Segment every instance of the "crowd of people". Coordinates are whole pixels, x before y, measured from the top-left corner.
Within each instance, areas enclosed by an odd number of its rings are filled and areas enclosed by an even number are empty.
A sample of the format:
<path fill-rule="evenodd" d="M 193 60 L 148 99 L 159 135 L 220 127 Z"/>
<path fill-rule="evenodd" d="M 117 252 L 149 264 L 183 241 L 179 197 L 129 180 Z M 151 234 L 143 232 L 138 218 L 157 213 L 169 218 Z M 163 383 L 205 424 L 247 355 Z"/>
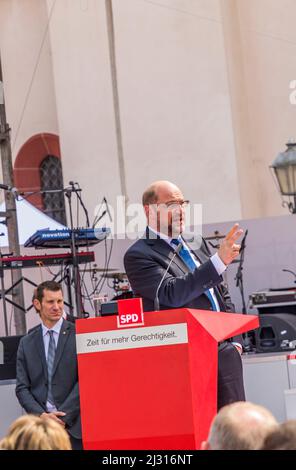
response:
<path fill-rule="evenodd" d="M 246 451 L 253 450 L 296 450 L 296 420 L 292 420 L 282 423 L 278 423 L 274 416 L 265 408 L 259 405 L 248 402 L 237 402 L 221 408 L 213 420 L 207 440 L 202 442 L 201 450 L 242 450 Z M 0 450 L 72 450 L 69 436 L 63 426 L 51 419 L 45 419 L 36 415 L 28 414 L 16 419 L 10 427 L 7 434 L 0 442 Z"/>

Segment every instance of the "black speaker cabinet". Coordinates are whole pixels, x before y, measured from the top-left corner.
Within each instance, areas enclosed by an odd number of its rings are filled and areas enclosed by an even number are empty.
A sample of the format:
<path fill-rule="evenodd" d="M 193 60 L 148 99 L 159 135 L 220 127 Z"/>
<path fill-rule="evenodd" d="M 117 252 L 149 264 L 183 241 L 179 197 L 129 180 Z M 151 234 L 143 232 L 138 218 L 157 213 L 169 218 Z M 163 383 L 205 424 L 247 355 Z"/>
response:
<path fill-rule="evenodd" d="M 291 313 L 276 313 L 270 314 L 263 314 L 259 316 L 260 327 L 255 332 L 256 348 L 258 352 L 274 352 L 294 350 L 296 347 L 296 315 Z"/>
<path fill-rule="evenodd" d="M 20 340 L 23 336 L 11 336 L 9 337 L 0 337 L 0 380 L 16 379 L 16 362 L 17 352 Z"/>

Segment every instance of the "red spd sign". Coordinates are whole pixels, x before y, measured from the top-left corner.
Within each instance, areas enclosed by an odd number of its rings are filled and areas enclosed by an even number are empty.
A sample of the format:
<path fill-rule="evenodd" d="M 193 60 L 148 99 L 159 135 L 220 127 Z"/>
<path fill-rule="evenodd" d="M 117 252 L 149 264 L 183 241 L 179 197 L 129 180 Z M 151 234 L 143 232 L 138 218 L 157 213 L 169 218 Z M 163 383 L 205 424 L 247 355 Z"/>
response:
<path fill-rule="evenodd" d="M 136 298 L 130 299 L 118 300 L 118 311 L 117 324 L 118 328 L 143 325 L 144 323 L 144 319 L 142 302 L 142 298 Z"/>

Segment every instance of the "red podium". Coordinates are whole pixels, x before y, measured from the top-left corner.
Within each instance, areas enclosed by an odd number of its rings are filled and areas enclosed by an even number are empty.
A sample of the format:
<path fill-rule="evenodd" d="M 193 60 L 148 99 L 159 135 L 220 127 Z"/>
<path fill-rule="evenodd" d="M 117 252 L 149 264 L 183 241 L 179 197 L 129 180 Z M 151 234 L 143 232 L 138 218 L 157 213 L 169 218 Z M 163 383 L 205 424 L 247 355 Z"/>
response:
<path fill-rule="evenodd" d="M 140 326 L 117 327 L 117 316 L 80 320 L 76 321 L 77 345 L 83 440 L 85 449 L 199 449 L 201 441 L 206 439 L 211 421 L 216 412 L 217 394 L 217 342 L 258 327 L 258 318 L 255 316 L 198 310 L 180 309 L 144 313 L 144 323 Z"/>

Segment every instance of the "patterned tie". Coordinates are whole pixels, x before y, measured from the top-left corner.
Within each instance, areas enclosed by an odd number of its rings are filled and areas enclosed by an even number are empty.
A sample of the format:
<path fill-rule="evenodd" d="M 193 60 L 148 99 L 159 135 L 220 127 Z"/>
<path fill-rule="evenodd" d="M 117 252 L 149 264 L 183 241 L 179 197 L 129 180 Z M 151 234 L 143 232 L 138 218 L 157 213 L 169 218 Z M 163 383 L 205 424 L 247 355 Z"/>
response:
<path fill-rule="evenodd" d="M 176 246 L 177 246 L 181 243 L 182 243 L 182 247 L 179 253 L 179 255 L 190 270 L 192 273 L 196 267 L 197 267 L 192 257 L 191 256 L 189 251 L 183 243 L 178 239 L 172 239 L 170 243 Z M 212 308 L 212 310 L 217 311 L 217 308 L 215 302 L 211 293 L 209 289 L 204 292 L 208 298 L 211 304 Z"/>
<path fill-rule="evenodd" d="M 48 332 L 50 339 L 49 338 L 49 343 L 47 359 L 48 379 L 48 394 L 47 398 L 50 403 L 54 405 L 54 399 L 52 393 L 52 377 L 54 361 L 55 357 L 56 347 L 54 337 L 53 338 L 54 331 L 50 330 Z"/>

